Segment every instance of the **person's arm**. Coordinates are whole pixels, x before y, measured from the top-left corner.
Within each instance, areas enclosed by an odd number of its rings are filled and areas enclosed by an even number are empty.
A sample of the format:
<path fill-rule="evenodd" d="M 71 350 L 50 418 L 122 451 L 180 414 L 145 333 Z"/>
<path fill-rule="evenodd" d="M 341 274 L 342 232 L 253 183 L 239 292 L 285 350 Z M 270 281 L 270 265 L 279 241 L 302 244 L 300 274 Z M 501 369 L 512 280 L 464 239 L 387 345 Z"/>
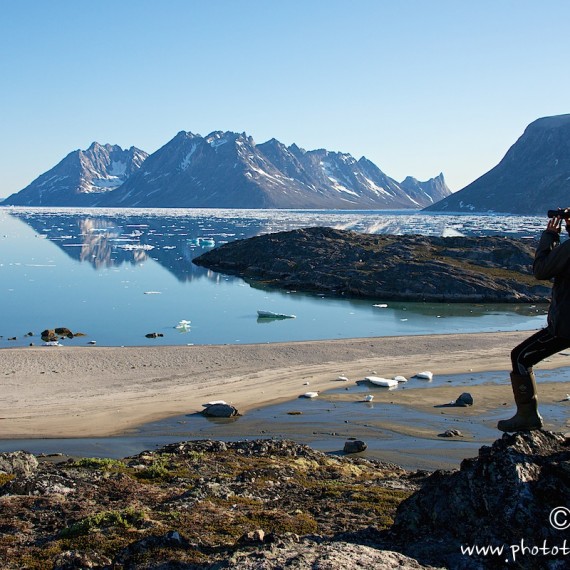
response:
<path fill-rule="evenodd" d="M 547 227 L 541 237 L 537 248 L 533 265 L 533 272 L 535 277 L 540 280 L 546 280 L 555 277 L 565 271 L 570 261 L 570 239 L 560 246 L 560 227 L 562 219 L 558 216 L 549 220 Z"/>

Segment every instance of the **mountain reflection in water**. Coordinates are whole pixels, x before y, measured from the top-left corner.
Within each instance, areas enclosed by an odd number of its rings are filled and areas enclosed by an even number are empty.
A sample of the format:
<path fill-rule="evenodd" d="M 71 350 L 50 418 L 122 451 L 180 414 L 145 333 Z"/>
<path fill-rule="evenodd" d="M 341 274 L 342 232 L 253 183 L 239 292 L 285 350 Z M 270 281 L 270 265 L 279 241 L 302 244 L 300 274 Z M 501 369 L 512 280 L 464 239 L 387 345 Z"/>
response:
<path fill-rule="evenodd" d="M 424 214 L 420 212 L 380 212 L 229 210 L 105 210 L 0 208 L 3 234 L 0 244 L 0 288 L 3 298 L 0 347 L 28 344 L 24 333 L 62 326 L 88 333 L 85 340 L 62 341 L 66 344 L 82 344 L 92 339 L 103 345 L 185 344 L 267 342 L 337 338 L 527 329 L 542 327 L 545 307 L 522 305 L 500 305 L 400 303 L 373 300 L 328 298 L 323 296 L 267 289 L 260 283 L 247 284 L 239 278 L 224 275 L 193 265 L 192 260 L 207 250 L 233 240 L 303 227 L 326 226 L 368 233 L 443 235 L 506 235 L 537 239 L 545 223 L 541 217 L 448 215 Z M 297 315 L 297 319 L 258 324 L 258 309 Z M 184 335 L 174 328 L 180 320 L 192 321 Z M 149 340 L 144 335 L 154 332 L 162 334 Z M 6 340 L 17 336 L 15 343 Z"/>

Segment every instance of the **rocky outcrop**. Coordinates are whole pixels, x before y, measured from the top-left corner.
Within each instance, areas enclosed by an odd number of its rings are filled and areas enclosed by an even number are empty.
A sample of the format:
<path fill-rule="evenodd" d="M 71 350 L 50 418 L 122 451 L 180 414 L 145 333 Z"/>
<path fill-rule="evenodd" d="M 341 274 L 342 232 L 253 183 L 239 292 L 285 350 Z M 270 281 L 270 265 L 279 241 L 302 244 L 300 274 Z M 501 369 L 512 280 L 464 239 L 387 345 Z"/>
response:
<path fill-rule="evenodd" d="M 181 442 L 121 460 L 91 459 L 50 461 L 42 457 L 37 465 L 27 454 L 0 454 L 4 474 L 0 472 L 0 567 L 10 570 L 25 567 L 32 559 L 38 568 L 128 568 L 134 570 L 157 568 L 272 570 L 283 568 L 342 570 L 369 568 L 488 570 L 515 568 L 522 570 L 558 570 L 567 567 L 570 493 L 570 438 L 544 430 L 503 436 L 491 446 L 482 447 L 475 458 L 463 460 L 460 470 L 409 473 L 391 464 L 327 455 L 288 441 L 268 440 L 234 442 L 206 441 Z"/>
<path fill-rule="evenodd" d="M 238 552 L 222 567 L 237 570 L 274 570 L 287 568 L 296 569 L 342 570 L 356 569 L 438 570 L 432 566 L 426 566 L 411 558 L 396 552 L 348 542 L 337 541 L 333 542 L 325 541 L 318 542 L 314 540 L 298 540 L 290 539 L 281 541 L 276 545 L 261 552 Z"/>
<path fill-rule="evenodd" d="M 28 476 L 33 474 L 36 470 L 38 466 L 38 461 L 34 455 L 23 451 L 15 451 L 17 452 L 5 453 L 0 453 L 0 472 L 9 475 Z"/>
<path fill-rule="evenodd" d="M 316 227 L 264 235 L 229 243 L 208 252 L 193 260 L 195 264 L 221 272 L 239 275 L 245 279 L 285 289 L 388 300 L 440 301 L 453 302 L 548 302 L 550 294 L 550 283 L 536 281 L 530 271 L 534 257 L 535 244 L 525 240 L 499 237 L 434 237 L 415 235 L 374 235 L 323 227 Z"/>
<path fill-rule="evenodd" d="M 523 569 L 548 568 L 562 568 L 570 553 L 570 543 L 566 542 L 567 552 L 563 554 L 564 541 L 570 536 L 570 438 L 542 430 L 505 435 L 491 446 L 481 447 L 477 458 L 463 460 L 459 471 L 453 472 L 436 471 L 426 482 L 423 488 L 400 505 L 390 534 L 402 547 L 402 551 L 415 558 L 439 563 L 454 569 L 499 568 L 514 567 Z M 500 549 L 485 556 L 469 553 L 471 547 L 492 547 Z M 408 537 L 404 545 L 401 537 Z"/>

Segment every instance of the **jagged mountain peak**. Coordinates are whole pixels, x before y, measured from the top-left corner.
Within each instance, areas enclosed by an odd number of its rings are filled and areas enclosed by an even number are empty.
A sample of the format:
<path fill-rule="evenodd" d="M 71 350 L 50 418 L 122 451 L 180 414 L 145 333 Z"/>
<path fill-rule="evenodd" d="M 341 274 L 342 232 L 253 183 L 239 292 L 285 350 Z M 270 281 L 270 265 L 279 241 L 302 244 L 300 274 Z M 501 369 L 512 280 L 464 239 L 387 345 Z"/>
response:
<path fill-rule="evenodd" d="M 175 136 L 172 140 L 181 140 L 190 139 L 201 138 L 199 134 L 195 134 L 189 131 L 180 130 Z"/>
<path fill-rule="evenodd" d="M 76 206 L 93 205 L 95 201 L 94 196 L 113 191 L 122 185 L 138 169 L 149 154 L 133 146 L 124 151 L 119 145 L 101 144 L 95 141 L 85 150 L 77 150 L 70 153 L 54 167 L 40 176 L 24 189 L 6 199 L 3 204 L 39 206 Z"/>
<path fill-rule="evenodd" d="M 407 176 L 402 182 L 402 184 L 421 184 L 422 182 L 421 182 L 417 179 L 416 178 L 411 176 Z M 441 182 L 445 183 L 445 181 L 443 173 L 440 173 L 440 174 L 429 180 L 436 182 Z M 430 181 L 426 181 L 422 183 L 425 183 Z"/>

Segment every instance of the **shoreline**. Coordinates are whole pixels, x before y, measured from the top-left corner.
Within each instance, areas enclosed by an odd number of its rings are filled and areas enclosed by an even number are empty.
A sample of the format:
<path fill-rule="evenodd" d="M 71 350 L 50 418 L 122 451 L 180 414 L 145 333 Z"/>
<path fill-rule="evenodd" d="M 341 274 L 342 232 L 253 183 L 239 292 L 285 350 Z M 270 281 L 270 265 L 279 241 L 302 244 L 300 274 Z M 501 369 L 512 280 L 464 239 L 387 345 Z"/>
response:
<path fill-rule="evenodd" d="M 326 391 L 339 387 L 338 375 L 348 376 L 350 385 L 370 374 L 389 377 L 400 374 L 408 378 L 423 370 L 431 370 L 435 374 L 510 370 L 510 350 L 533 331 L 389 337 L 242 345 L 210 345 L 143 347 L 25 347 L 0 349 L 0 369 L 3 373 L 0 407 L 0 439 L 27 439 L 100 437 L 122 434 L 151 422 L 200 411 L 204 402 L 221 399 L 231 403 L 243 414 L 253 409 L 293 400 L 306 391 Z M 430 397 L 422 402 L 414 401 L 409 390 L 390 391 L 390 400 L 420 410 L 433 412 L 434 398 L 440 403 L 457 397 L 456 388 L 436 387 L 429 390 Z M 467 412 L 474 415 L 512 401 L 507 372 L 504 386 L 497 386 L 478 397 L 484 406 Z M 557 354 L 537 367 L 547 369 L 568 366 L 570 362 L 564 354 Z M 542 401 L 552 397 L 546 383 L 539 393 Z"/>

